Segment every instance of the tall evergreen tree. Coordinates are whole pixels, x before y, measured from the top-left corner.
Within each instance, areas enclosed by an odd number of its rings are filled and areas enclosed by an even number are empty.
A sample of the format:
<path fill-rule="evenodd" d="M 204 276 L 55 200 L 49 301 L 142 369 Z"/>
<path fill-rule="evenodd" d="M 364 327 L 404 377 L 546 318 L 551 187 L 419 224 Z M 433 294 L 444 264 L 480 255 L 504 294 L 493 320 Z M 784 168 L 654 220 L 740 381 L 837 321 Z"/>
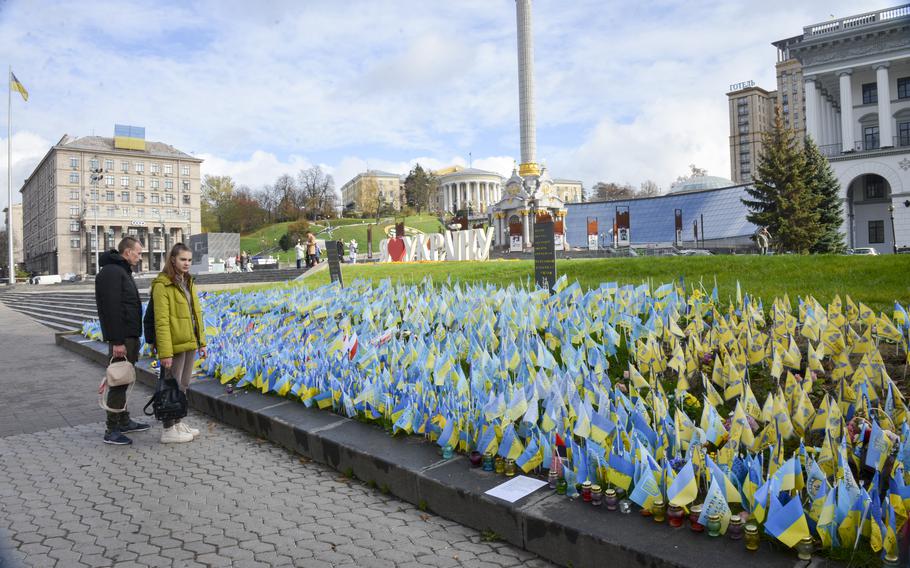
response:
<path fill-rule="evenodd" d="M 751 199 L 742 199 L 751 212 L 746 218 L 755 225 L 767 227 L 772 237 L 772 247 L 780 252 L 806 253 L 818 238 L 819 228 L 818 198 L 809 188 L 806 178 L 806 159 L 794 131 L 785 127 L 779 107 L 775 114 L 774 129 L 764 134 L 764 151 L 759 158 L 757 174 L 754 180 L 754 186 L 746 189 Z"/>
<path fill-rule="evenodd" d="M 811 191 L 815 194 L 819 202 L 818 207 L 820 227 L 818 237 L 809 250 L 814 253 L 822 253 L 839 254 L 844 252 L 846 248 L 841 230 L 843 222 L 843 206 L 840 196 L 840 185 L 827 159 L 822 155 L 817 146 L 810 138 L 806 136 L 804 146 L 804 152 L 806 159 L 807 182 Z"/>

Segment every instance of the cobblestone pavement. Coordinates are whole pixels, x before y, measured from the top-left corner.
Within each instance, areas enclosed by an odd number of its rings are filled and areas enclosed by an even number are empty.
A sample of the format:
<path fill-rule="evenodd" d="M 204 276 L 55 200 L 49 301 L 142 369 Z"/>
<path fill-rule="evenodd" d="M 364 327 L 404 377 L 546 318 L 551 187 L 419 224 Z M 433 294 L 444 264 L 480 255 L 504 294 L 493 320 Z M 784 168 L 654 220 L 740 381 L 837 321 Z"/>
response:
<path fill-rule="evenodd" d="M 187 421 L 203 430 L 200 438 L 190 444 L 159 445 L 159 429 L 133 434 L 134 444 L 126 448 L 101 444 L 103 429 L 100 408 L 93 422 L 87 405 L 101 375 L 100 368 L 79 360 L 73 368 L 92 371 L 73 377 L 66 366 L 47 365 L 48 372 L 20 378 L 23 383 L 57 380 L 56 389 L 45 385 L 37 389 L 34 423 L 16 432 L 14 422 L 0 436 L 0 567 L 159 566 L 191 567 L 198 566 L 362 566 L 366 567 L 471 566 L 551 566 L 535 555 L 501 542 L 488 542 L 476 531 L 420 510 L 274 445 L 193 413 Z M 40 429 L 41 412 L 66 406 L 47 393 L 54 391 L 60 399 L 70 391 L 82 410 L 73 425 L 58 427 L 57 420 Z M 21 329 L 35 324 L 20 314 L 0 308 L 0 326 L 15 324 Z M 0 395 L 0 416 L 8 416 L 16 405 L 29 404 L 28 388 L 14 402 Z M 72 355 L 48 341 L 40 346 L 43 358 L 64 360 Z M 134 407 L 147 398 L 151 390 L 138 384 L 130 400 Z M 10 341 L 0 342 L 0 358 L 12 358 L 10 352 L 18 347 Z"/>

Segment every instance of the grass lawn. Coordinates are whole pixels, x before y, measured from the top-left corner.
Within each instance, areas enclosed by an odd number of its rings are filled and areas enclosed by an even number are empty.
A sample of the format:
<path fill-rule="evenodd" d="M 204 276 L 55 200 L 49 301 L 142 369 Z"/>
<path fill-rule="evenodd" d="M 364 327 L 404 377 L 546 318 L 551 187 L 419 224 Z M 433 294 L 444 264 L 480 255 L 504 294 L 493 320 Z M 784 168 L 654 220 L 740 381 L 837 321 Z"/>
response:
<path fill-rule="evenodd" d="M 890 312 L 895 300 L 905 305 L 910 303 L 910 255 L 892 256 L 738 256 L 637 258 L 561 260 L 557 262 L 558 275 L 566 274 L 571 281 L 578 280 L 585 288 L 595 287 L 604 282 L 618 282 L 622 284 L 639 284 L 650 279 L 654 286 L 683 277 L 688 290 L 700 282 L 709 293 L 717 280 L 720 298 L 724 300 L 735 297 L 737 279 L 742 287 L 742 292 L 765 299 L 767 304 L 774 297 L 787 293 L 794 303 L 797 296 L 813 295 L 825 305 L 837 294 L 848 294 L 857 302 L 862 301 L 874 309 Z M 454 280 L 488 282 L 503 286 L 533 278 L 533 261 L 457 262 L 341 265 L 346 282 L 361 278 L 377 281 L 387 278 L 407 283 L 417 283 L 428 275 L 436 282 L 443 282 L 450 277 Z M 305 280 L 307 286 L 316 286 L 328 283 L 329 275 L 326 271 Z"/>
<path fill-rule="evenodd" d="M 335 240 L 341 240 L 346 243 L 353 238 L 357 240 L 361 252 L 366 251 L 367 237 L 367 224 L 376 223 L 376 219 L 363 219 L 341 218 L 321 221 L 310 224 L 318 239 L 328 239 L 329 235 L 324 231 L 327 226 L 333 227 L 331 238 Z M 279 239 L 287 232 L 287 228 L 290 222 L 273 224 L 246 235 L 241 235 L 241 248 L 252 254 L 277 245 Z M 429 215 L 418 215 L 405 217 L 405 225 L 427 233 L 434 232 L 441 232 L 443 228 L 436 217 Z M 382 218 L 379 223 L 379 230 L 374 228 L 373 240 L 374 244 L 374 252 L 378 247 L 379 241 L 384 237 L 381 233 L 382 228 L 395 224 L 395 218 Z M 295 261 L 294 250 L 280 252 L 277 256 L 281 262 L 289 263 Z"/>

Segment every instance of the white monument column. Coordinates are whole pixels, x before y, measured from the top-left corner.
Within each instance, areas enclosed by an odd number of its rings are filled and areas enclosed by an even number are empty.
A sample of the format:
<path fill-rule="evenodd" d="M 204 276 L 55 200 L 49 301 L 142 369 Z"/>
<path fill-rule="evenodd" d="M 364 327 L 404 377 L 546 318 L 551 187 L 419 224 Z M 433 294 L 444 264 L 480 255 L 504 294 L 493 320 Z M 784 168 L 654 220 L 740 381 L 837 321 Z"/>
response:
<path fill-rule="evenodd" d="M 516 0 L 517 20 L 520 120 L 521 158 L 522 164 L 531 164 L 536 163 L 536 132 L 534 98 L 534 69 L 531 0 Z"/>
<path fill-rule="evenodd" d="M 894 143 L 893 135 L 889 70 L 889 66 L 886 62 L 876 66 L 876 74 L 879 124 L 880 147 L 892 147 Z"/>
<path fill-rule="evenodd" d="M 849 70 L 840 72 L 839 76 L 841 119 L 841 124 L 840 128 L 842 148 L 842 152 L 850 152 L 854 150 L 854 142 L 853 131 L 854 127 L 853 114 L 852 72 Z"/>
<path fill-rule="evenodd" d="M 525 247 L 530 246 L 530 227 L 529 214 L 528 210 L 525 210 L 522 218 L 523 232 L 523 246 Z"/>
<path fill-rule="evenodd" d="M 804 88 L 806 115 L 806 134 L 818 143 L 819 137 L 819 98 L 817 89 L 815 79 L 810 77 L 806 77 Z"/>

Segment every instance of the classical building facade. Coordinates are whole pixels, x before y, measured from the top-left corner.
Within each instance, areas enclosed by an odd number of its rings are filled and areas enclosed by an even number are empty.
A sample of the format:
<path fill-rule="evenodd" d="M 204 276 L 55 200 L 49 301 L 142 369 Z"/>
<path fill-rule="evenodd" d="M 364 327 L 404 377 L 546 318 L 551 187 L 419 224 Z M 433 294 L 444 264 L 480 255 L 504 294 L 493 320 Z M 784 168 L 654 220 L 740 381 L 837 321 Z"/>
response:
<path fill-rule="evenodd" d="M 375 213 L 383 203 L 396 211 L 400 210 L 403 202 L 403 178 L 398 174 L 374 170 L 366 170 L 345 183 L 341 189 L 343 209 L 348 213 Z"/>
<path fill-rule="evenodd" d="M 766 92 L 751 84 L 729 92 L 731 176 L 737 183 L 750 182 L 762 149 L 761 135 L 773 126 L 773 108 L 779 107 L 786 126 L 795 130 L 798 137 L 809 135 L 828 159 L 840 183 L 845 215 L 843 231 L 850 248 L 874 248 L 881 253 L 893 252 L 896 248 L 910 246 L 910 3 L 806 26 L 802 34 L 774 42 L 778 54 L 776 63 L 777 91 Z M 771 105 L 770 120 L 763 120 L 761 112 L 755 114 L 755 107 L 766 109 Z"/>
<path fill-rule="evenodd" d="M 48 274 L 94 274 L 96 253 L 115 247 L 121 238 L 127 235 L 136 236 L 144 245 L 141 270 L 158 270 L 169 246 L 201 231 L 200 206 L 200 160 L 165 143 L 141 141 L 143 149 L 127 149 L 114 142 L 115 138 L 95 136 L 77 138 L 65 135 L 46 154 L 22 185 L 24 260 L 26 270 Z"/>
<path fill-rule="evenodd" d="M 782 56 L 800 61 L 804 85 L 806 131 L 828 158 L 840 182 L 845 214 L 843 230 L 850 247 L 871 247 L 882 253 L 892 252 L 897 247 L 910 246 L 910 3 L 900 6 L 852 16 L 805 27 L 802 35 L 777 47 L 787 52 Z"/>
<path fill-rule="evenodd" d="M 579 180 L 575 180 L 560 178 L 552 179 L 553 191 L 556 197 L 567 203 L 575 203 L 584 201 L 584 189 L 583 182 Z"/>
<path fill-rule="evenodd" d="M 464 168 L 460 166 L 454 166 L 437 172 L 437 187 L 434 202 L 437 210 L 452 213 L 469 209 L 474 214 L 482 214 L 487 213 L 490 207 L 501 199 L 502 176 L 497 173 L 474 168 Z"/>

